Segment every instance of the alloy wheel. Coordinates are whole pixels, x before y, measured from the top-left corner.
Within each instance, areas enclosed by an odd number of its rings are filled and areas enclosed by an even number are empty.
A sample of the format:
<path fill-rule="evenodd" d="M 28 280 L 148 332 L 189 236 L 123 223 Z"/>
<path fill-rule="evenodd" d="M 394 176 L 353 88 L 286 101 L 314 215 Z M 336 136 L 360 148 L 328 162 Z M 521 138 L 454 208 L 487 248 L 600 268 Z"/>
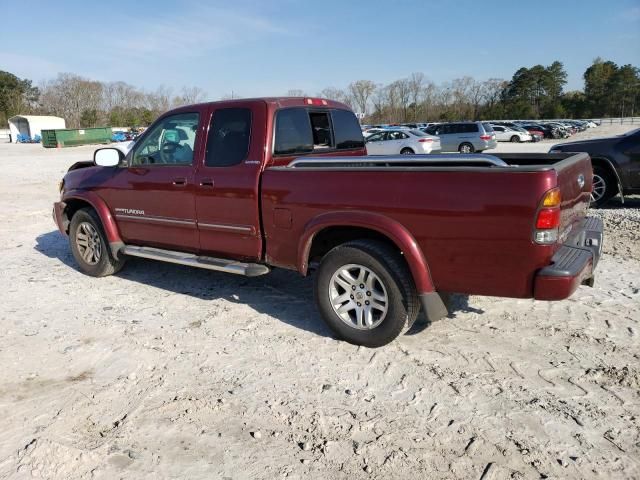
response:
<path fill-rule="evenodd" d="M 369 268 L 356 264 L 348 264 L 339 268 L 332 276 L 329 287 L 329 299 L 335 313 L 344 323 L 353 328 L 363 330 L 375 329 L 385 319 L 389 304 L 389 300 L 386 288 L 380 278 Z"/>
<path fill-rule="evenodd" d="M 98 233 L 94 226 L 87 222 L 83 222 L 78 225 L 75 238 L 76 244 L 81 257 L 88 265 L 96 265 L 100 260 L 102 253 L 102 242 Z"/>
<path fill-rule="evenodd" d="M 595 174 L 593 176 L 593 184 L 591 196 L 591 202 L 595 203 L 601 200 L 604 196 L 606 192 L 606 183 L 604 178 L 599 175 Z"/>

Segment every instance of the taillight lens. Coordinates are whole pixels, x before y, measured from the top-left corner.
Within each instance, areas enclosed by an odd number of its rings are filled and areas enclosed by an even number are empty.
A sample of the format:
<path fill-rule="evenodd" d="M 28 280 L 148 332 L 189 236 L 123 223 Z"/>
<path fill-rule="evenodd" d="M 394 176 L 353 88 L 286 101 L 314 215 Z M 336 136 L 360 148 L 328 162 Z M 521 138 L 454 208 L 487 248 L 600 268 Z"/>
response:
<path fill-rule="evenodd" d="M 559 230 L 561 218 L 561 194 L 559 188 L 555 188 L 546 192 L 540 203 L 540 208 L 537 215 L 535 224 L 534 241 L 540 244 L 552 244 L 558 241 L 559 235 Z"/>
<path fill-rule="evenodd" d="M 557 228 L 560 223 L 560 208 L 544 208 L 539 211 L 536 222 L 536 229 L 548 229 Z"/>
<path fill-rule="evenodd" d="M 419 143 L 429 143 L 433 142 L 433 139 L 429 139 L 423 138 L 418 140 Z"/>
<path fill-rule="evenodd" d="M 492 136 L 490 135 L 481 135 L 480 138 L 481 140 L 485 140 L 486 141 L 491 140 Z"/>

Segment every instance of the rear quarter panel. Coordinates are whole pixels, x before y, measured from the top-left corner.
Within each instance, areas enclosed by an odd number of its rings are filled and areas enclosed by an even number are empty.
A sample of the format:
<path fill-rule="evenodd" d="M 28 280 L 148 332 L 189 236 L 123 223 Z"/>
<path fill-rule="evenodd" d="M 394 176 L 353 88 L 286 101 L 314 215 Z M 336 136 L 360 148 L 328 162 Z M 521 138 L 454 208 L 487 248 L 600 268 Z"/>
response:
<path fill-rule="evenodd" d="M 416 170 L 348 170 L 271 168 L 264 171 L 262 189 L 264 230 L 267 238 L 267 259 L 271 264 L 298 269 L 297 260 L 300 239 L 313 218 L 328 212 L 357 210 L 380 214 L 398 222 L 412 233 L 427 260 L 436 289 L 442 291 L 527 298 L 532 296 L 534 271 L 546 265 L 557 247 L 535 245 L 532 240 L 533 221 L 543 193 L 556 185 L 556 173 L 552 170 L 527 172 L 523 171 L 488 169 L 450 170 L 444 169 Z M 284 229 L 273 220 L 284 212 L 291 217 L 291 221 Z"/>

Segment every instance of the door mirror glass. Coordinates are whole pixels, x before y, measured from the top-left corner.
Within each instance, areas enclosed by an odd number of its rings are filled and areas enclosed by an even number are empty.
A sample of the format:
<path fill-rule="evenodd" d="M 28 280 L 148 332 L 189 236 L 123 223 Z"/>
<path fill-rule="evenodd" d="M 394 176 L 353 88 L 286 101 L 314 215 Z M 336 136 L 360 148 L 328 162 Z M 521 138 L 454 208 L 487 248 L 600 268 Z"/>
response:
<path fill-rule="evenodd" d="M 117 166 L 120 162 L 123 156 L 121 152 L 117 149 L 113 148 L 103 148 L 95 151 L 94 156 L 94 162 L 96 166 L 110 167 Z"/>

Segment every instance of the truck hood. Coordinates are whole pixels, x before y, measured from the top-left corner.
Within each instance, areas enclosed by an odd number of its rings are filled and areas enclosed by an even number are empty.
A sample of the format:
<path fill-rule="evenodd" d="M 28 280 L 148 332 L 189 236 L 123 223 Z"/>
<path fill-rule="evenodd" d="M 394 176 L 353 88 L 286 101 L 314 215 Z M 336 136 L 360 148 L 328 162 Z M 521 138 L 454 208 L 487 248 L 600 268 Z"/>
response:
<path fill-rule="evenodd" d="M 550 151 L 556 150 L 557 151 L 580 151 L 578 150 L 571 150 L 579 147 L 587 147 L 594 144 L 599 144 L 601 145 L 608 142 L 612 143 L 620 139 L 617 137 L 601 137 L 585 140 L 579 141 L 569 142 L 553 145 L 550 149 Z"/>

